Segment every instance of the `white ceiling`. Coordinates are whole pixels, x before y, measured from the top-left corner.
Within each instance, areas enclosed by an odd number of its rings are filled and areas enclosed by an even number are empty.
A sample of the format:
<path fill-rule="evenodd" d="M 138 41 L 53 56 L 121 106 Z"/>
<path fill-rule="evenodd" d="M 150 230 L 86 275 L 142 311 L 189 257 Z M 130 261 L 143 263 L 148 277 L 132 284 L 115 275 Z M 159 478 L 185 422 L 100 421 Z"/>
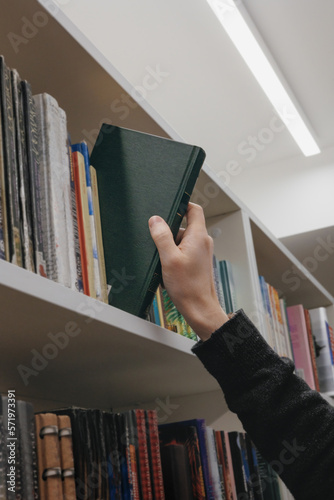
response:
<path fill-rule="evenodd" d="M 273 56 L 309 120 L 321 149 L 327 148 L 334 145 L 334 122 L 333 118 L 334 104 L 334 32 L 333 28 L 334 10 L 334 2 L 330 0 L 296 0 L 292 1 L 282 0 L 244 0 L 244 4 L 265 41 L 266 45 Z M 272 162 L 277 161 L 280 156 L 272 156 Z M 283 144 L 284 150 L 288 153 L 288 145 Z"/>

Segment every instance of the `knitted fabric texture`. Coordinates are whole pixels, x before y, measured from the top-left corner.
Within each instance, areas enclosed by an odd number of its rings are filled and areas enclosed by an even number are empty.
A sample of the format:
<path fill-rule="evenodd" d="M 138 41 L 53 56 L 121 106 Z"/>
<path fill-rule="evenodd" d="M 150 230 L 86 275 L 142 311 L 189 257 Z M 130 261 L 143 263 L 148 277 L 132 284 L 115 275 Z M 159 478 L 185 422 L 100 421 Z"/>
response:
<path fill-rule="evenodd" d="M 240 310 L 205 342 L 199 341 L 192 349 L 207 369 L 217 380 L 223 391 L 229 409 L 238 415 L 244 428 L 264 457 L 280 476 L 297 500 L 334 500 L 334 409 L 321 396 L 318 392 L 311 390 L 305 382 L 294 374 L 294 366 L 292 361 L 278 356 L 270 347 L 244 312 Z"/>

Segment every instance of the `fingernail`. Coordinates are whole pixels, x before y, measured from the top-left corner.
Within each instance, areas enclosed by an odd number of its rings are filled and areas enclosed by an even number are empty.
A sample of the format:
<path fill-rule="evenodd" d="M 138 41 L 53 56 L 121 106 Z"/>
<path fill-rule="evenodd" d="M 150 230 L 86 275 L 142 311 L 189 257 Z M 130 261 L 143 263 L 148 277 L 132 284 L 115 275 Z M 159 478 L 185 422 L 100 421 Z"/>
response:
<path fill-rule="evenodd" d="M 152 216 L 149 220 L 149 227 L 152 227 L 154 224 L 163 222 L 163 219 L 159 216 Z"/>

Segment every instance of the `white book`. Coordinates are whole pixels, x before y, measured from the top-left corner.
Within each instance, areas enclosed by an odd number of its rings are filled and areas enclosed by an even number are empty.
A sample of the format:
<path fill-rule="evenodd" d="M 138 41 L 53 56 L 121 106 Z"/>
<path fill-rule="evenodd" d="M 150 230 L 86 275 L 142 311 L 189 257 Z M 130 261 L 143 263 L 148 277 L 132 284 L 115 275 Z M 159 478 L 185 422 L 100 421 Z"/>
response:
<path fill-rule="evenodd" d="M 327 326 L 328 324 L 328 320 L 326 310 L 324 307 L 309 310 L 312 329 L 312 331 L 316 341 L 316 351 L 319 345 L 320 351 L 316 359 L 320 390 L 322 392 L 330 392 L 334 391 L 334 367 Z"/>
<path fill-rule="evenodd" d="M 218 465 L 218 460 L 216 447 L 214 434 L 214 430 L 207 425 L 205 429 L 206 433 L 206 440 L 208 455 L 208 460 L 209 472 L 215 500 L 223 500 L 221 478 Z"/>
<path fill-rule="evenodd" d="M 37 117 L 41 125 L 41 142 L 42 154 L 40 159 L 41 169 L 43 173 L 45 190 L 43 202 L 49 221 L 49 231 L 47 244 L 49 248 L 48 271 L 48 277 L 70 288 L 74 288 L 73 283 L 73 261 L 75 264 L 74 239 L 69 242 L 70 222 L 68 206 L 71 207 L 69 164 L 65 161 L 67 151 L 66 142 L 67 138 L 66 123 L 66 115 L 59 107 L 57 101 L 50 95 L 45 93 L 34 96 Z M 72 235 L 73 233 L 73 219 L 72 221 Z"/>

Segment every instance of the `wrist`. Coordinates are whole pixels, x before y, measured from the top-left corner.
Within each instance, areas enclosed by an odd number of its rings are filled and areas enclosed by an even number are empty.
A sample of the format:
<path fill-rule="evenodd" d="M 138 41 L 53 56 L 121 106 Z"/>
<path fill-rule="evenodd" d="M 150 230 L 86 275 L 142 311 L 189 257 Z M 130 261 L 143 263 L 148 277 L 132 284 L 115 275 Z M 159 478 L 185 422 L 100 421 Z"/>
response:
<path fill-rule="evenodd" d="M 192 328 L 202 341 L 208 340 L 211 337 L 212 333 L 222 326 L 225 323 L 229 320 L 229 318 L 222 308 L 218 302 L 217 303 L 208 307 L 204 309 L 198 308 L 194 308 L 190 313 L 187 320 Z"/>

